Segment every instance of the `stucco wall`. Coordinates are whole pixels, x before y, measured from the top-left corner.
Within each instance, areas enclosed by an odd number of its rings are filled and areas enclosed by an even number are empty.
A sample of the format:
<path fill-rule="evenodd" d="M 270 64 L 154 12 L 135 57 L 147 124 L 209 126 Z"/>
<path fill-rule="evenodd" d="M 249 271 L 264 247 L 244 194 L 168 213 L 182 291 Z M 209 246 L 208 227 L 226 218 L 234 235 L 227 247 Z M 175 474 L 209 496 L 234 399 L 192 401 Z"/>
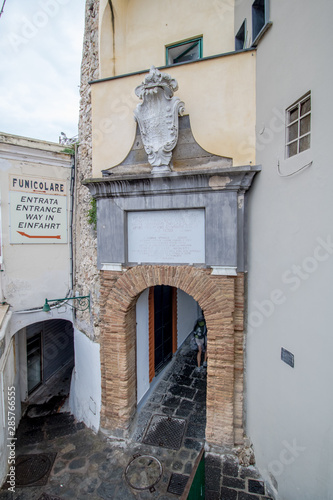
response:
<path fill-rule="evenodd" d="M 0 360 L 0 372 L 1 370 L 0 387 L 1 408 L 0 417 L 0 448 L 2 451 L 0 455 L 0 485 L 4 480 L 9 466 L 8 459 L 12 458 L 16 450 L 16 443 L 12 438 L 12 432 L 17 427 L 21 413 L 20 396 L 19 390 L 15 388 L 17 384 L 17 369 L 15 357 L 15 339 L 10 339 L 7 350 Z"/>
<path fill-rule="evenodd" d="M 136 369 L 137 385 L 136 389 L 137 395 L 137 402 L 138 404 L 145 394 L 149 389 L 150 384 L 149 379 L 149 320 L 148 297 L 149 291 L 147 288 L 139 297 L 136 304 Z"/>
<path fill-rule="evenodd" d="M 183 343 L 189 334 L 193 329 L 196 320 L 199 316 L 200 308 L 197 302 L 189 295 L 185 293 L 181 290 L 177 290 L 177 334 L 178 348 Z"/>
<path fill-rule="evenodd" d="M 178 81 L 179 89 L 176 94 L 185 104 L 185 113 L 189 114 L 193 135 L 202 148 L 211 153 L 232 158 L 234 166 L 255 164 L 255 52 L 251 51 L 167 68 L 165 71 Z M 92 84 L 93 146 L 93 177 L 100 177 L 102 171 L 118 164 L 126 157 L 134 142 L 136 127 L 133 112 L 136 106 L 141 102 L 135 95 L 134 90 L 144 80 L 146 73 L 99 82 Z"/>
<path fill-rule="evenodd" d="M 152 65 L 161 66 L 166 65 L 165 46 L 199 36 L 203 36 L 203 57 L 229 52 L 234 49 L 233 25 L 234 6 L 234 0 L 216 0 L 212 2 L 203 2 L 199 0 L 172 0 L 165 2 L 146 0 L 137 1 L 119 0 L 100 0 L 100 35 L 99 39 L 100 47 L 100 74 L 101 78 L 147 69 Z M 112 13 L 110 8 L 112 4 Z"/>
<path fill-rule="evenodd" d="M 329 499 L 332 493 L 333 404 L 331 382 L 333 375 L 331 357 L 333 345 L 330 333 L 333 320 L 331 284 L 333 275 L 332 220 L 332 201 L 331 190 L 333 175 L 330 145 L 331 116 L 333 109 L 331 95 L 332 67 L 328 62 L 333 39 L 330 24 L 333 12 L 331 2 L 325 1 L 316 4 L 308 0 L 302 1 L 272 0 L 270 4 L 272 26 L 258 46 L 257 61 L 257 160 L 262 166 L 262 171 L 255 181 L 249 197 L 249 295 L 247 361 L 247 432 L 253 441 L 258 466 L 278 487 L 278 498 L 298 500 Z M 288 160 L 284 157 L 286 108 L 311 89 L 312 104 L 311 132 L 311 149 Z M 291 368 L 280 359 L 282 346 L 295 355 L 295 367 Z M 311 166 L 294 175 L 297 170 L 306 166 L 311 162 Z"/>
<path fill-rule="evenodd" d="M 72 165 L 71 155 L 62 153 L 64 147 L 59 145 L 6 134 L 0 134 L 0 176 L 1 198 L 2 236 L 2 246 L 3 260 L 1 277 L 2 291 L 4 299 L 11 307 L 13 311 L 43 306 L 46 297 L 50 299 L 66 296 L 70 288 L 70 223 L 71 217 L 70 184 Z M 31 244 L 32 240 L 26 237 L 26 243 L 18 244 L 12 244 L 11 217 L 11 203 L 14 207 L 19 203 L 11 195 L 21 194 L 28 196 L 34 195 L 31 190 L 27 192 L 11 191 L 10 176 L 25 179 L 55 179 L 65 184 L 67 190 L 66 201 L 66 208 L 63 212 L 67 227 L 67 237 L 64 243 L 49 239 L 47 244 L 38 238 L 35 244 Z M 22 221 L 28 216 L 39 217 L 36 212 L 22 212 Z M 32 231 L 21 229 L 27 233 Z"/>
<path fill-rule="evenodd" d="M 96 432 L 99 430 L 101 402 L 101 380 L 100 357 L 100 349 L 99 344 L 91 341 L 87 336 L 74 328 L 75 362 L 75 366 L 72 377 L 70 395 L 70 408 L 78 421 L 82 421 Z"/>

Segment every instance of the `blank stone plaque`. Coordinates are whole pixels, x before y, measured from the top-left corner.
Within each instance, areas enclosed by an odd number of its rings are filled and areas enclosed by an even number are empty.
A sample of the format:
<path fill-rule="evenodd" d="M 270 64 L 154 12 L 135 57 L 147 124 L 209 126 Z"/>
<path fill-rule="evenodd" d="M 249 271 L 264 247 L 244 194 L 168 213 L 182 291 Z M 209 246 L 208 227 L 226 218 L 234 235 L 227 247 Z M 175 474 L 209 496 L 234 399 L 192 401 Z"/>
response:
<path fill-rule="evenodd" d="M 128 221 L 128 262 L 146 263 L 175 264 L 184 264 L 205 263 L 205 209 L 180 209 L 178 210 L 153 210 L 128 212 L 127 223 Z"/>

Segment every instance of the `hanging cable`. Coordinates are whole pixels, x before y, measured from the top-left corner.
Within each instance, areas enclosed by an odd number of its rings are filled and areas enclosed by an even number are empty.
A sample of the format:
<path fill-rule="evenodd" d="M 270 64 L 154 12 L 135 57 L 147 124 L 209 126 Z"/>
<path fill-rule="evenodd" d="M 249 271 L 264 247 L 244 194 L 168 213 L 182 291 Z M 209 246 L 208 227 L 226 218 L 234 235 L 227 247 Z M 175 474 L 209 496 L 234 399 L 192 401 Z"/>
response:
<path fill-rule="evenodd" d="M 3 14 L 6 1 L 7 0 L 4 0 L 2 6 L 0 13 L 0 18 L 2 14 Z"/>
<path fill-rule="evenodd" d="M 311 166 L 313 162 L 312 161 L 293 172 L 288 174 L 283 174 L 280 169 L 280 163 L 278 160 L 277 167 L 277 171 L 279 176 L 284 177 L 289 177 L 298 173 L 307 168 Z"/>

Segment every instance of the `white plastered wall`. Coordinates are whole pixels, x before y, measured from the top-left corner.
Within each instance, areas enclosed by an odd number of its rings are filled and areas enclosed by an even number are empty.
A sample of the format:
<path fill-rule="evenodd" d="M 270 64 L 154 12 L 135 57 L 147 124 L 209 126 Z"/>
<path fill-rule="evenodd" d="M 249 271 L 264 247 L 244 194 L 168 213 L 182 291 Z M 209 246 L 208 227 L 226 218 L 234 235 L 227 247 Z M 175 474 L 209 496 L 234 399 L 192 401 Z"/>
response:
<path fill-rule="evenodd" d="M 247 432 L 253 442 L 258 466 L 265 477 L 278 487 L 277 498 L 281 500 L 310 500 L 331 498 L 333 487 L 333 435 L 332 360 L 333 342 L 331 332 L 333 320 L 332 295 L 333 264 L 332 195 L 333 175 L 331 149 L 331 119 L 333 108 L 331 95 L 332 67 L 330 60 L 333 40 L 331 26 L 333 3 L 325 1 L 316 4 L 310 1 L 271 0 L 270 5 L 272 26 L 259 44 L 257 54 L 257 163 L 262 165 L 262 172 L 257 176 L 249 194 L 249 251 L 247 360 L 246 383 Z M 311 122 L 311 149 L 291 159 L 284 158 L 285 132 L 285 109 L 311 90 L 312 111 Z M 280 359 L 282 346 L 294 354 L 295 367 L 290 367 Z M 295 175 L 289 175 L 307 165 L 309 166 Z"/>
<path fill-rule="evenodd" d="M 78 421 L 82 421 L 90 428 L 96 432 L 99 430 L 100 422 L 101 398 L 101 379 L 100 356 L 100 345 L 92 341 L 84 334 L 75 328 L 74 333 L 75 366 L 72 377 L 70 395 L 70 409 Z"/>
<path fill-rule="evenodd" d="M 178 345 L 179 348 L 185 340 L 193 329 L 196 320 L 200 314 L 200 308 L 197 302 L 192 297 L 181 290 L 178 290 L 177 297 L 177 325 Z"/>
<path fill-rule="evenodd" d="M 137 403 L 139 403 L 148 390 L 150 385 L 149 380 L 149 329 L 148 325 L 149 317 L 148 301 L 149 289 L 147 289 L 139 296 L 136 306 L 136 319 L 137 323 L 136 342 L 137 349 L 136 353 L 137 373 Z"/>
<path fill-rule="evenodd" d="M 0 451 L 0 485 L 4 481 L 9 468 L 8 459 L 12 457 L 9 453 L 16 454 L 16 443 L 12 439 L 13 435 L 11 434 L 18 425 L 21 413 L 19 386 L 16 375 L 18 371 L 16 354 L 17 350 L 17 344 L 15 347 L 15 338 L 8 341 L 8 347 L 1 358 L 0 367 Z M 15 409 L 13 411 L 13 405 Z"/>
<path fill-rule="evenodd" d="M 2 294 L 5 301 L 11 305 L 13 311 L 18 311 L 35 308 L 42 308 L 46 298 L 51 299 L 66 296 L 71 286 L 70 275 L 71 271 L 70 252 L 70 213 L 71 209 L 70 182 L 72 171 L 72 161 L 71 156 L 62 152 L 63 146 L 48 142 L 0 133 L 0 181 L 1 203 L 2 241 L 2 254 L 3 258 L 1 278 Z M 66 187 L 66 210 L 62 212 L 66 221 L 67 233 L 67 238 L 64 243 L 41 243 L 40 239 L 34 240 L 26 237 L 26 242 L 35 241 L 39 243 L 12 243 L 13 233 L 11 229 L 11 216 L 15 211 L 17 204 L 13 195 L 21 194 L 25 196 L 28 192 L 12 190 L 10 182 L 11 177 L 23 179 L 37 179 L 43 181 L 51 179 L 63 183 Z M 26 221 L 28 215 L 38 216 L 33 212 L 22 212 L 22 221 Z M 14 333 L 24 326 L 17 317 L 17 328 Z M 42 241 L 59 241 L 55 239 Z"/>

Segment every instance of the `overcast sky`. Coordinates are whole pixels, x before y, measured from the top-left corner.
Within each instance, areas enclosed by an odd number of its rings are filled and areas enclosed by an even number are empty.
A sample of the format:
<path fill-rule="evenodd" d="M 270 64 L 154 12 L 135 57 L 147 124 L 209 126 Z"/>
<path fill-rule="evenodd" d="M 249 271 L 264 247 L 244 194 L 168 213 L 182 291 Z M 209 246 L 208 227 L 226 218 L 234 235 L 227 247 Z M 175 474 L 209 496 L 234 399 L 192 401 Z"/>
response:
<path fill-rule="evenodd" d="M 0 20 L 0 55 L 1 59 L 0 82 L 0 131 L 49 141 L 58 142 L 60 132 L 65 132 L 69 138 L 77 135 L 79 100 L 80 67 L 82 52 L 85 0 L 6 0 Z M 5 1 L 0 0 L 0 9 Z"/>

